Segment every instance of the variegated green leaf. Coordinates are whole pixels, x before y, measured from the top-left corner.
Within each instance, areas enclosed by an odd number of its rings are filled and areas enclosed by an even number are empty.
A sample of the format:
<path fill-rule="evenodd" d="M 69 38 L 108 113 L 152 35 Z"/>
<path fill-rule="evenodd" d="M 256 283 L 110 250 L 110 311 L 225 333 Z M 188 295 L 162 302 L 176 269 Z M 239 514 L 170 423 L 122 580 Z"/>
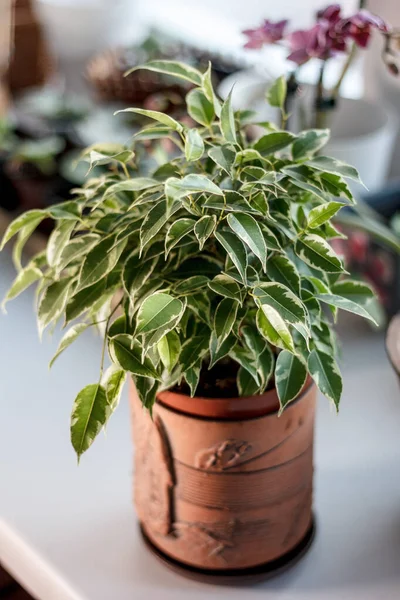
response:
<path fill-rule="evenodd" d="M 228 224 L 235 233 L 250 249 L 259 259 L 264 269 L 266 264 L 267 251 L 265 241 L 260 227 L 255 219 L 251 215 L 238 213 L 236 214 L 229 214 L 227 220 Z"/>
<path fill-rule="evenodd" d="M 189 115 L 191 116 L 193 120 L 202 125 L 207 127 L 211 125 L 215 116 L 214 105 L 208 100 L 203 91 L 199 89 L 193 89 L 187 94 L 186 99 L 187 107 Z"/>
<path fill-rule="evenodd" d="M 282 284 L 286 286 L 294 293 L 298 295 L 300 291 L 300 277 L 294 264 L 285 254 L 277 254 L 268 259 L 267 264 L 267 275 L 271 280 Z"/>
<path fill-rule="evenodd" d="M 155 293 L 146 299 L 141 305 L 137 315 L 137 321 L 136 334 L 143 333 L 148 333 L 161 328 L 182 314 L 183 304 L 180 300 L 165 293 Z"/>
<path fill-rule="evenodd" d="M 202 137 L 197 129 L 189 129 L 186 135 L 185 144 L 185 155 L 187 161 L 195 161 L 199 160 L 202 156 L 204 151 L 204 145 Z"/>
<path fill-rule="evenodd" d="M 144 69 L 173 76 L 184 80 L 199 86 L 202 85 L 202 73 L 195 68 L 180 62 L 169 60 L 152 60 L 145 64 L 134 67 L 128 70 L 125 74 L 126 76 L 137 70 Z"/>
<path fill-rule="evenodd" d="M 342 262 L 328 243 L 322 238 L 315 234 L 309 234 L 298 239 L 295 245 L 295 252 L 302 260 L 312 268 L 330 273 L 342 272 L 344 270 Z"/>
<path fill-rule="evenodd" d="M 308 216 L 307 223 L 308 227 L 313 229 L 319 227 L 331 219 L 344 205 L 343 203 L 333 201 L 316 207 L 311 210 Z"/>
<path fill-rule="evenodd" d="M 225 140 L 229 143 L 235 144 L 237 141 L 235 125 L 235 119 L 231 101 L 232 91 L 231 91 L 226 99 L 223 104 L 221 110 L 220 122 L 221 132 Z"/>
<path fill-rule="evenodd" d="M 227 231 L 215 232 L 215 236 L 220 243 L 224 248 L 238 271 L 244 284 L 246 284 L 247 256 L 245 248 L 242 242 L 238 239 L 236 235 Z"/>
<path fill-rule="evenodd" d="M 305 365 L 300 358 L 292 353 L 282 349 L 277 358 L 275 372 L 275 382 L 281 408 L 281 411 L 292 401 L 296 398 L 302 389 L 305 383 L 307 375 L 307 370 Z"/>
<path fill-rule="evenodd" d="M 308 360 L 308 369 L 315 382 L 322 393 L 335 404 L 335 405 L 338 410 L 342 389 L 342 380 L 339 369 L 333 356 L 319 350 L 315 349 L 310 354 Z"/>
<path fill-rule="evenodd" d="M 258 329 L 263 336 L 274 346 L 294 352 L 295 352 L 292 336 L 284 320 L 274 308 L 266 304 L 265 304 L 258 310 L 256 320 Z"/>
<path fill-rule="evenodd" d="M 218 349 L 231 332 L 236 319 L 237 311 L 239 306 L 237 302 L 229 298 L 224 298 L 218 305 L 215 313 L 214 322 L 214 330 L 218 340 L 217 349 Z"/>
<path fill-rule="evenodd" d="M 157 345 L 157 349 L 164 367 L 166 368 L 169 373 L 175 366 L 179 358 L 179 355 L 181 351 L 181 344 L 180 339 L 178 335 L 175 331 L 171 331 L 164 335 L 161 339 Z"/>
<path fill-rule="evenodd" d="M 194 232 L 199 243 L 200 250 L 202 250 L 206 241 L 212 234 L 216 227 L 217 219 L 215 215 L 205 215 L 196 222 L 194 228 Z"/>
<path fill-rule="evenodd" d="M 94 440 L 105 424 L 109 415 L 109 408 L 104 388 L 99 384 L 90 384 L 80 391 L 74 402 L 71 418 L 71 442 L 79 460 L 80 456 L 90 447 Z"/>

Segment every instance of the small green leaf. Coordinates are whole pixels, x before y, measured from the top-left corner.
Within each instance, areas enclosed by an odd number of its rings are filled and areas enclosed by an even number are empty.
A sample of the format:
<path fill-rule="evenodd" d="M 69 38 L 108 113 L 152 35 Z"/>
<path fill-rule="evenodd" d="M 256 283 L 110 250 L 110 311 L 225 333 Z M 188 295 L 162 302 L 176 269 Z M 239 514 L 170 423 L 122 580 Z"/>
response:
<path fill-rule="evenodd" d="M 275 372 L 275 383 L 279 399 L 282 412 L 285 407 L 298 396 L 304 385 L 307 377 L 307 369 L 303 362 L 295 355 L 285 350 L 282 350 L 277 357 Z"/>
<path fill-rule="evenodd" d="M 134 67 L 128 70 L 125 74 L 127 76 L 133 72 L 141 69 L 148 70 L 173 76 L 179 78 L 197 85 L 202 85 L 202 75 L 200 71 L 188 65 L 176 61 L 168 60 L 152 60 L 145 64 Z"/>
<path fill-rule="evenodd" d="M 47 261 L 50 267 L 53 267 L 57 265 L 63 251 L 70 239 L 71 234 L 75 226 L 75 222 L 67 220 L 68 221 L 63 221 L 53 230 L 48 239 L 46 251 Z"/>
<path fill-rule="evenodd" d="M 311 210 L 308 217 L 307 223 L 308 227 L 313 229 L 319 227 L 331 219 L 344 205 L 343 203 L 339 202 L 332 201 L 325 204 L 316 207 Z"/>
<path fill-rule="evenodd" d="M 236 345 L 228 355 L 239 364 L 243 368 L 249 372 L 258 384 L 260 388 L 261 383 L 255 362 L 253 357 L 251 353 L 246 349 L 238 345 Z"/>
<path fill-rule="evenodd" d="M 161 328 L 177 317 L 182 313 L 183 305 L 180 300 L 165 293 L 155 293 L 147 298 L 141 305 L 137 317 L 137 324 L 136 333 L 147 333 Z"/>
<path fill-rule="evenodd" d="M 194 365 L 185 372 L 184 375 L 186 381 L 189 386 L 190 390 L 190 395 L 192 398 L 194 397 L 199 383 L 202 364 L 202 361 L 200 361 Z"/>
<path fill-rule="evenodd" d="M 236 144 L 237 142 L 234 112 L 231 103 L 232 89 L 222 106 L 221 111 L 220 122 L 221 132 L 226 141 L 230 143 Z"/>
<path fill-rule="evenodd" d="M 286 132 L 275 132 L 267 134 L 263 136 L 253 145 L 254 149 L 258 151 L 262 156 L 267 156 L 279 151 L 291 145 L 296 138 L 293 134 Z"/>
<path fill-rule="evenodd" d="M 221 274 L 216 276 L 213 280 L 208 282 L 209 287 L 217 294 L 235 300 L 241 304 L 242 302 L 241 290 L 237 282 L 231 278 L 225 275 Z"/>
<path fill-rule="evenodd" d="M 182 218 L 173 222 L 168 229 L 166 234 L 165 241 L 165 256 L 167 257 L 169 253 L 179 242 L 183 238 L 188 234 L 193 231 L 196 221 L 192 219 L 186 218 Z"/>
<path fill-rule="evenodd" d="M 348 178 L 360 183 L 362 183 L 358 172 L 355 168 L 335 158 L 327 156 L 317 156 L 309 161 L 308 160 L 306 164 L 317 170 Z"/>
<path fill-rule="evenodd" d="M 127 179 L 111 185 L 107 188 L 104 194 L 104 198 L 107 198 L 116 194 L 123 192 L 135 192 L 144 190 L 156 187 L 161 185 L 161 183 L 154 179 L 146 177 L 138 177 L 131 179 Z"/>
<path fill-rule="evenodd" d="M 294 346 L 291 334 L 284 320 L 275 309 L 270 306 L 265 304 L 258 310 L 256 320 L 258 329 L 263 336 L 274 346 L 294 352 Z"/>
<path fill-rule="evenodd" d="M 217 350 L 229 335 L 231 332 L 236 319 L 238 307 L 238 302 L 229 298 L 225 298 L 218 304 L 214 318 L 214 330 L 217 337 Z"/>
<path fill-rule="evenodd" d="M 2 308 L 4 308 L 6 302 L 16 297 L 28 288 L 32 284 L 38 280 L 43 276 L 41 271 L 39 268 L 28 265 L 25 269 L 21 270 L 18 274 L 7 293 L 2 303 Z"/>
<path fill-rule="evenodd" d="M 247 258 L 245 247 L 235 234 L 227 231 L 215 232 L 216 238 L 224 248 L 240 274 L 243 284 L 246 284 Z"/>
<path fill-rule="evenodd" d="M 168 220 L 167 208 L 167 204 L 165 200 L 162 200 L 153 206 L 153 207 L 147 214 L 141 225 L 140 232 L 140 255 L 142 252 L 144 247 L 149 243 Z"/>
<path fill-rule="evenodd" d="M 212 64 L 209 60 L 207 71 L 203 74 L 202 81 L 202 88 L 206 97 L 213 105 L 217 116 L 220 116 L 221 112 L 221 105 L 218 99 L 215 94 L 213 86 L 212 77 L 213 73 L 212 68 Z"/>
<path fill-rule="evenodd" d="M 255 219 L 251 216 L 247 214 L 229 214 L 227 218 L 228 224 L 235 233 L 250 249 L 259 259 L 264 269 L 266 264 L 267 251 L 264 238 L 260 227 Z"/>
<path fill-rule="evenodd" d="M 30 232 L 32 233 L 33 231 L 40 223 L 46 216 L 46 212 L 41 210 L 31 210 L 26 212 L 25 212 L 12 221 L 6 230 L 0 245 L 0 251 L 4 248 L 5 244 L 16 234 L 22 229 L 28 225 L 31 227 Z"/>
<path fill-rule="evenodd" d="M 109 237 L 104 239 L 97 245 L 89 251 L 82 265 L 77 288 L 75 291 L 78 292 L 86 288 L 91 286 L 107 275 L 115 266 L 126 244 L 126 240 L 115 246 L 115 237 Z"/>
<path fill-rule="evenodd" d="M 267 101 L 271 106 L 276 107 L 283 109 L 284 107 L 287 91 L 287 84 L 285 76 L 278 77 L 272 85 L 267 91 L 266 96 Z"/>
<path fill-rule="evenodd" d="M 236 155 L 230 146 L 216 146 L 211 148 L 208 152 L 209 157 L 223 170 L 229 175 L 230 175 L 235 159 Z"/>
<path fill-rule="evenodd" d="M 104 388 L 99 384 L 90 384 L 80 391 L 74 402 L 71 418 L 71 441 L 78 458 L 90 447 L 94 440 L 105 424 L 109 415 L 109 408 Z"/>
<path fill-rule="evenodd" d="M 312 129 L 303 131 L 299 134 L 297 139 L 294 143 L 292 148 L 293 158 L 295 161 L 311 157 L 324 146 L 325 146 L 329 139 L 330 135 L 330 131 L 327 129 Z"/>
<path fill-rule="evenodd" d="M 158 343 L 157 348 L 159 355 L 164 366 L 170 374 L 173 369 L 177 363 L 181 350 L 181 344 L 180 339 L 178 335 L 175 331 L 171 331 L 164 335 Z"/>
<path fill-rule="evenodd" d="M 222 343 L 221 345 L 218 345 L 218 341 L 216 333 L 212 331 L 209 344 L 210 359 L 209 368 L 210 369 L 221 359 L 229 354 L 230 352 L 236 344 L 237 340 L 233 334 L 229 335 Z"/>
<path fill-rule="evenodd" d="M 316 384 L 322 393 L 335 404 L 335 405 L 338 410 L 342 389 L 342 380 L 340 372 L 335 360 L 332 356 L 314 348 L 310 354 L 308 360 L 308 369 Z"/>
<path fill-rule="evenodd" d="M 120 334 L 110 338 L 109 347 L 110 354 L 112 361 L 123 369 L 141 377 L 148 377 L 156 379 L 160 379 L 158 374 L 151 360 L 147 356 L 142 362 L 141 355 L 142 351 L 139 345 L 135 342 L 133 340 L 132 336 L 125 334 Z"/>
<path fill-rule="evenodd" d="M 63 249 L 60 257 L 57 263 L 57 272 L 61 273 L 62 270 L 73 262 L 82 260 L 91 249 L 99 240 L 97 235 L 88 234 L 86 235 L 81 235 L 75 238 L 69 240 L 68 244 Z"/>
<path fill-rule="evenodd" d="M 297 256 L 312 268 L 330 273 L 340 272 L 344 271 L 342 262 L 327 242 L 319 236 L 314 234 L 306 235 L 296 241 L 295 250 Z"/>
<path fill-rule="evenodd" d="M 108 328 L 107 333 L 109 337 L 113 337 L 116 335 L 125 333 L 129 333 L 129 327 L 127 321 L 126 315 L 124 314 L 118 317 L 112 322 Z"/>
<path fill-rule="evenodd" d="M 107 402 L 108 402 L 110 415 L 118 406 L 124 384 L 125 383 L 126 375 L 125 371 L 121 369 L 118 369 L 115 365 L 111 365 L 104 374 L 101 382 L 106 392 Z"/>
<path fill-rule="evenodd" d="M 208 350 L 209 338 L 209 333 L 195 336 L 187 340 L 182 347 L 182 349 L 179 360 L 179 363 L 184 373 L 186 372 L 198 362 L 198 360 L 204 356 Z"/>
<path fill-rule="evenodd" d="M 364 307 L 349 299 L 335 294 L 317 294 L 316 297 L 318 300 L 323 302 L 329 305 L 337 308 L 343 310 L 354 313 L 371 321 L 376 325 L 378 325 L 374 318 Z"/>
<path fill-rule="evenodd" d="M 194 228 L 194 232 L 199 243 L 200 250 L 202 250 L 206 241 L 214 231 L 216 226 L 217 220 L 215 215 L 205 215 L 196 222 Z"/>
<path fill-rule="evenodd" d="M 329 173 L 320 172 L 320 177 L 323 188 L 330 194 L 336 197 L 342 197 L 343 194 L 353 204 L 355 204 L 355 200 L 351 190 L 347 182 L 340 176 Z"/>
<path fill-rule="evenodd" d="M 202 156 L 204 151 L 204 145 L 202 137 L 197 129 L 191 129 L 186 133 L 185 150 L 186 161 L 195 161 L 199 160 Z"/>
<path fill-rule="evenodd" d="M 332 293 L 350 300 L 365 307 L 374 296 L 373 290 L 366 284 L 360 281 L 348 280 L 341 280 L 334 283 L 331 287 Z M 328 291 L 324 290 L 323 293 L 327 293 Z"/>
<path fill-rule="evenodd" d="M 88 287 L 73 295 L 71 299 L 68 302 L 65 309 L 66 315 L 66 323 L 68 323 L 76 318 L 91 307 L 102 295 L 105 290 L 106 284 L 105 278 L 93 285 Z"/>
<path fill-rule="evenodd" d="M 288 287 L 294 294 L 299 294 L 300 290 L 300 277 L 294 264 L 286 255 L 277 254 L 268 259 L 267 264 L 267 275 L 271 280 L 282 284 Z"/>
<path fill-rule="evenodd" d="M 47 287 L 40 301 L 38 308 L 38 322 L 39 334 L 41 336 L 45 328 L 53 321 L 57 320 L 61 315 L 66 304 L 72 282 L 71 279 L 63 279 L 53 283 Z"/>
<path fill-rule="evenodd" d="M 169 178 L 165 183 L 165 190 L 166 196 L 175 199 L 182 198 L 191 194 L 205 192 L 217 195 L 223 195 L 223 191 L 205 175 L 197 174 L 190 174 L 180 179 L 173 177 Z"/>
<path fill-rule="evenodd" d="M 201 290 L 206 286 L 209 281 L 208 277 L 201 275 L 195 275 L 184 280 L 180 281 L 175 285 L 174 290 L 175 295 L 183 295 L 192 294 Z"/>
<path fill-rule="evenodd" d="M 60 342 L 56 352 L 49 364 L 49 368 L 51 368 L 56 360 L 64 350 L 68 348 L 89 326 L 87 323 L 79 323 L 74 325 L 65 333 Z"/>
<path fill-rule="evenodd" d="M 82 207 L 78 202 L 74 201 L 66 201 L 59 204 L 53 205 L 48 208 L 47 211 L 50 217 L 54 219 L 58 219 L 71 220 L 75 221 L 80 219 Z"/>
<path fill-rule="evenodd" d="M 241 397 L 253 396 L 259 392 L 260 387 L 258 383 L 249 372 L 241 366 L 238 371 L 237 378 L 237 385 L 239 393 Z"/>
<path fill-rule="evenodd" d="M 261 378 L 262 384 L 261 392 L 265 389 L 273 373 L 274 359 L 270 346 L 266 342 L 265 338 L 260 334 L 256 327 L 250 325 L 246 325 L 241 328 L 241 331 L 245 339 L 246 344 L 253 354 L 258 374 Z"/>
<path fill-rule="evenodd" d="M 220 197 L 210 196 L 203 204 L 203 208 L 207 208 L 214 209 L 225 212 L 246 213 L 251 213 L 257 215 L 258 211 L 251 206 L 242 194 L 231 190 L 226 190 L 224 198 Z"/>
<path fill-rule="evenodd" d="M 149 118 L 161 123 L 175 131 L 179 132 L 183 132 L 183 126 L 177 121 L 168 115 L 162 112 L 137 108 L 127 108 L 115 112 L 114 114 L 125 113 L 133 113 L 141 115 Z"/>
<path fill-rule="evenodd" d="M 149 410 L 150 415 L 152 415 L 153 406 L 156 400 L 156 396 L 158 389 L 158 382 L 151 378 L 138 376 L 133 376 L 133 377 L 138 395 L 143 407 Z"/>
<path fill-rule="evenodd" d="M 272 283 L 264 283 L 254 288 L 254 294 L 257 304 L 263 306 L 268 305 L 274 308 L 284 320 L 294 325 L 301 323 L 307 326 L 307 319 L 305 309 L 300 299 L 287 287 L 280 283 L 270 282 Z"/>
<path fill-rule="evenodd" d="M 124 164 L 132 160 L 134 154 L 131 150 L 120 144 L 111 142 L 106 143 L 97 143 L 85 149 L 82 153 L 81 158 L 89 162 L 90 163 L 89 172 L 96 167 L 109 164 L 113 162 Z"/>
<path fill-rule="evenodd" d="M 214 106 L 206 97 L 204 93 L 199 89 L 193 89 L 188 93 L 186 97 L 187 109 L 189 114 L 193 120 L 202 125 L 207 127 L 210 126 L 213 121 L 215 114 Z"/>

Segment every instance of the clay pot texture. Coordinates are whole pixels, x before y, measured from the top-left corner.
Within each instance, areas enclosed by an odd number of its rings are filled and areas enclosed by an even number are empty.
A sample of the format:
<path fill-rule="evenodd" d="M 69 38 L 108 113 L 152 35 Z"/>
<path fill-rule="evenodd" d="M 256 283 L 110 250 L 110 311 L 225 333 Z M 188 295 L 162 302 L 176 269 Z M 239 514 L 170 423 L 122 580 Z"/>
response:
<path fill-rule="evenodd" d="M 141 404 L 133 384 L 131 390 L 132 424 L 136 448 L 135 457 L 134 499 L 142 530 L 153 545 L 165 555 L 187 566 L 216 571 L 254 568 L 278 559 L 297 547 L 309 532 L 312 522 L 313 466 L 313 447 L 316 386 L 308 380 L 299 397 L 278 417 L 279 403 L 275 389 L 255 397 L 223 399 L 192 398 L 169 391 L 160 393 L 153 409 L 153 420 Z"/>

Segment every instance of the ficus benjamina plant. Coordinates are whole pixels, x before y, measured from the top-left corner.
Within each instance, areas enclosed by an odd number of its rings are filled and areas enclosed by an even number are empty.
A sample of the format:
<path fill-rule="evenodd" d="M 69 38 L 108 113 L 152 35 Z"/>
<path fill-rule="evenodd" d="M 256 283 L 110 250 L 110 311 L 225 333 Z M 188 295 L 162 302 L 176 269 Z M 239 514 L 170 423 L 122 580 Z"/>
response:
<path fill-rule="evenodd" d="M 17 235 L 12 255 L 19 272 L 4 301 L 12 299 L 32 284 L 37 284 L 37 312 L 39 333 L 61 320 L 66 328 L 53 361 L 86 329 L 97 326 L 103 336 L 99 379 L 79 392 L 74 402 L 71 420 L 71 440 L 78 457 L 87 450 L 116 408 L 127 374 L 133 377 L 142 404 L 151 411 L 158 391 L 185 384 L 193 397 L 200 378 L 221 361 L 237 374 L 237 395 L 258 395 L 275 385 L 282 410 L 301 392 L 309 373 L 323 394 L 338 408 L 343 384 L 336 360 L 336 342 L 332 324 L 339 308 L 373 320 L 369 307 L 374 294 L 366 284 L 349 279 L 341 259 L 328 242 L 342 235 L 330 221 L 341 208 L 355 202 L 346 179 L 360 180 L 356 169 L 322 153 L 330 131 L 313 129 L 295 135 L 270 123 L 253 123 L 250 111 L 233 111 L 230 96 L 222 103 L 215 94 L 211 80 L 211 65 L 205 73 L 174 61 L 154 61 L 140 67 L 184 79 L 192 86 L 186 98 L 188 117 L 179 120 L 158 111 L 126 108 L 151 122 L 136 134 L 130 147 L 100 144 L 89 148 L 82 157 L 91 164 L 109 166 L 100 177 L 89 178 L 83 187 L 74 191 L 75 199 L 45 209 L 26 212 L 13 221 L 5 233 L 2 246 Z M 20 264 L 24 243 L 43 219 L 51 217 L 56 223 L 45 250 L 33 257 L 25 267 Z M 268 90 L 268 101 L 284 111 L 285 82 L 282 77 Z M 112 365 L 104 369 L 106 352 Z"/>

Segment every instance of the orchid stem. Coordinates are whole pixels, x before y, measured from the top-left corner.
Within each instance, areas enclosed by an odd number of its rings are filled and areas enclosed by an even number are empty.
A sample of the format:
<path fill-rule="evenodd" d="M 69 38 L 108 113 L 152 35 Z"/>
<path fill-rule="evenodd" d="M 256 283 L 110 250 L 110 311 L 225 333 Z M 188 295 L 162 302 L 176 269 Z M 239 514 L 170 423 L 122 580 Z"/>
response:
<path fill-rule="evenodd" d="M 357 45 L 354 43 L 343 67 L 341 74 L 337 83 L 331 92 L 331 97 L 334 101 L 338 98 L 343 81 L 356 55 L 357 51 Z"/>

